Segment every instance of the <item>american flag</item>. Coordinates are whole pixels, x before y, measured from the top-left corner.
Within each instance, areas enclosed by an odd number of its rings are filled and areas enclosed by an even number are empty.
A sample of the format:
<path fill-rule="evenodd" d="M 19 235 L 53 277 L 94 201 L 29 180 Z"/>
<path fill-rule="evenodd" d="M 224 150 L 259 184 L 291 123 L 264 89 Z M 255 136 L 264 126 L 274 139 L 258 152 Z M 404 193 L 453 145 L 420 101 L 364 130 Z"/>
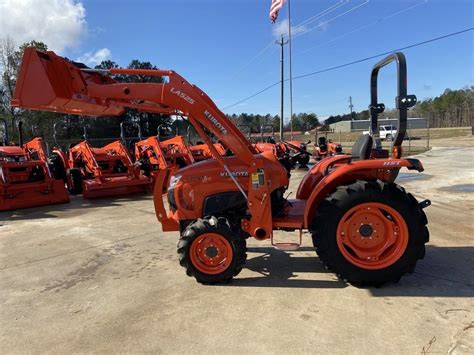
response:
<path fill-rule="evenodd" d="M 269 14 L 271 22 L 274 23 L 277 19 L 279 11 L 280 11 L 284 4 L 286 0 L 272 0 L 272 1 Z"/>

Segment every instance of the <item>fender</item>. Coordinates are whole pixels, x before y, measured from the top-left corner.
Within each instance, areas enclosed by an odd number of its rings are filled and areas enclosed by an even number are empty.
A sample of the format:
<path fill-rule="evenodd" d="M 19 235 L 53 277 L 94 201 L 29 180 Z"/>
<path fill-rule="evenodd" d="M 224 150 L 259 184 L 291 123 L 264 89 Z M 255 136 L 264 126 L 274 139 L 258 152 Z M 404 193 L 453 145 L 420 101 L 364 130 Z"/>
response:
<path fill-rule="evenodd" d="M 339 159 L 333 159 L 325 161 L 325 164 L 317 164 L 322 166 L 317 168 L 318 173 L 324 175 L 316 184 L 307 201 L 304 216 L 304 227 L 308 229 L 314 212 L 323 199 L 327 197 L 332 190 L 339 186 L 358 180 L 374 180 L 378 179 L 388 182 L 393 181 L 396 174 L 400 168 L 405 167 L 411 170 L 416 170 L 421 173 L 424 169 L 421 163 L 418 159 L 375 159 L 363 160 L 351 162 L 349 156 L 340 156 Z M 340 166 L 333 166 L 339 162 L 345 162 L 350 161 Z"/>

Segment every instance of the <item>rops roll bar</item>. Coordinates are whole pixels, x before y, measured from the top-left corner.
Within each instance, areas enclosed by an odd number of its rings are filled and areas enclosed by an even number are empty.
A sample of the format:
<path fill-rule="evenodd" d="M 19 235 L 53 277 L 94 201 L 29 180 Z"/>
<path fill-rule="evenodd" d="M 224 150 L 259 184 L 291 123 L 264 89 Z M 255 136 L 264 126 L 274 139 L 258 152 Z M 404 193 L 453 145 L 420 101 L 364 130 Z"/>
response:
<path fill-rule="evenodd" d="M 128 125 L 133 126 L 131 127 L 136 127 L 138 131 L 138 137 L 140 141 L 143 139 L 141 128 L 141 127 L 138 123 L 132 122 L 126 122 L 124 121 L 120 123 L 120 136 L 123 144 L 126 146 L 126 141 L 125 126 Z"/>
<path fill-rule="evenodd" d="M 58 121 L 53 124 L 53 138 L 56 145 L 58 145 L 57 138 L 58 132 L 58 128 L 60 127 L 64 129 L 64 127 L 67 131 L 69 127 L 67 122 L 59 121 Z M 88 136 L 87 131 L 87 125 L 84 119 L 83 120 L 83 137 L 81 137 L 85 140 L 87 140 Z M 70 137 L 68 133 L 68 140 L 69 138 Z"/>
<path fill-rule="evenodd" d="M 396 52 L 389 55 L 374 65 L 371 74 L 370 90 L 371 94 L 371 102 L 369 106 L 369 110 L 371 115 L 370 130 L 370 134 L 374 139 L 374 148 L 378 150 L 382 149 L 378 124 L 378 115 L 386 110 L 384 103 L 378 103 L 378 76 L 380 69 L 395 61 L 397 64 L 397 96 L 395 100 L 396 107 L 399 111 L 398 127 L 396 135 L 393 142 L 393 148 L 392 155 L 396 158 L 400 158 L 401 154 L 401 145 L 405 136 L 407 123 L 407 113 L 408 109 L 416 104 L 417 100 L 416 95 L 407 95 L 407 71 L 406 60 L 404 54 L 400 52 Z"/>
<path fill-rule="evenodd" d="M 266 128 L 270 127 L 271 129 L 272 138 L 274 138 L 274 129 L 273 125 L 269 125 L 268 124 L 264 125 L 261 125 L 260 129 L 261 131 L 261 139 L 263 143 L 264 139 L 264 132 Z"/>

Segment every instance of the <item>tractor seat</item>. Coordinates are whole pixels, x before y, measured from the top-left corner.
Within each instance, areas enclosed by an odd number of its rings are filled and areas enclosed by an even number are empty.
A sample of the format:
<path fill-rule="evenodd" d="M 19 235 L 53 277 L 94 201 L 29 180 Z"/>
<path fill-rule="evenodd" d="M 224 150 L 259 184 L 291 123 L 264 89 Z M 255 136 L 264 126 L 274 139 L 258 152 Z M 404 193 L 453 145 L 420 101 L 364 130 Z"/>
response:
<path fill-rule="evenodd" d="M 373 139 L 372 136 L 366 134 L 361 136 L 355 141 L 351 151 L 352 159 L 353 160 L 362 160 L 369 159 L 370 157 L 373 143 Z"/>

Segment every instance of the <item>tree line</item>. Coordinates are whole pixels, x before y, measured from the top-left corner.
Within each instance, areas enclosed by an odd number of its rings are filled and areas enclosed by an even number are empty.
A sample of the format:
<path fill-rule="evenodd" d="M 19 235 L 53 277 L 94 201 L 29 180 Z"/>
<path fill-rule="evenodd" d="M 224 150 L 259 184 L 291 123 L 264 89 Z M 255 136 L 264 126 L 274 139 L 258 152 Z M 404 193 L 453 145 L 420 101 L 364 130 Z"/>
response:
<path fill-rule="evenodd" d="M 235 114 L 227 115 L 227 117 L 245 133 L 263 133 L 279 132 L 280 128 L 280 116 L 268 114 L 264 115 L 242 113 L 240 114 Z M 292 125 L 293 131 L 309 131 L 320 125 L 320 121 L 315 113 L 299 113 L 297 114 L 293 114 L 293 119 L 291 123 L 289 121 L 285 122 L 283 127 L 285 132 L 290 130 Z"/>
<path fill-rule="evenodd" d="M 49 141 L 53 140 L 53 127 L 56 122 L 58 140 L 83 139 L 85 126 L 88 138 L 116 138 L 120 136 L 120 122 L 134 123 L 140 125 L 142 132 L 144 136 L 156 135 L 159 125 L 171 124 L 171 117 L 167 115 L 143 112 L 128 108 L 121 117 L 100 117 L 94 118 L 39 111 L 19 109 L 9 106 L 15 89 L 17 75 L 24 51 L 28 47 L 34 47 L 40 51 L 48 51 L 47 45 L 41 42 L 33 41 L 23 44 L 16 49 L 11 40 L 4 39 L 0 41 L 0 68 L 1 72 L 0 89 L 0 117 L 6 121 L 10 140 L 18 143 L 18 135 L 17 128 L 18 122 L 22 121 L 25 138 L 40 136 Z M 152 82 L 159 83 L 163 82 L 163 78 L 158 76 L 148 76 L 144 75 L 130 76 L 115 75 L 114 79 L 120 82 Z M 126 68 L 133 69 L 158 69 L 151 62 L 133 59 Z M 98 69 L 106 69 L 115 68 L 119 65 L 111 60 L 107 60 L 94 67 Z M 137 129 L 132 125 L 126 125 L 126 136 L 137 136 Z M 0 133 L 3 133 L 4 126 L 0 123 Z"/>
<path fill-rule="evenodd" d="M 18 135 L 15 128 L 20 120 L 24 123 L 25 136 L 41 136 L 47 140 L 53 140 L 53 124 L 59 122 L 61 128 L 58 133 L 59 137 L 65 139 L 81 139 L 83 135 L 83 127 L 86 126 L 88 138 L 115 138 L 120 136 L 120 122 L 127 122 L 140 125 L 143 135 L 147 136 L 156 135 L 160 125 L 173 125 L 173 133 L 186 135 L 188 131 L 188 123 L 180 119 L 174 120 L 169 116 L 155 113 L 139 112 L 133 109 L 127 109 L 121 117 L 111 117 L 87 118 L 55 113 L 11 108 L 10 103 L 15 88 L 17 75 L 24 51 L 28 47 L 34 47 L 41 51 L 47 51 L 47 44 L 33 40 L 16 48 L 10 39 L 2 39 L 0 43 L 0 117 L 7 122 L 10 140 L 18 141 Z M 431 127 L 443 127 L 468 126 L 473 124 L 474 108 L 474 85 L 460 90 L 453 90 L 447 89 L 439 96 L 420 101 L 409 112 L 409 117 L 421 117 L 428 118 Z M 285 122 L 284 130 L 289 131 L 291 127 L 295 131 L 309 131 L 323 124 L 325 125 L 344 120 L 364 120 L 370 117 L 368 109 L 349 114 L 331 116 L 322 123 L 315 113 L 302 113 L 294 114 L 291 122 Z M 265 115 L 242 113 L 227 115 L 245 134 L 267 132 L 279 132 L 280 126 L 280 115 Z M 114 79 L 120 82 L 152 82 L 159 83 L 163 82 L 163 77 L 141 75 L 131 76 L 115 75 Z M 133 69 L 158 69 L 151 62 L 133 59 L 126 68 Z M 115 68 L 119 65 L 109 59 L 98 64 L 95 69 L 106 69 Z M 393 118 L 397 116 L 397 109 L 388 109 L 384 112 L 383 117 Z M 126 125 L 126 136 L 136 136 L 137 132 L 133 125 Z M 0 123 L 0 133 L 4 129 Z M 195 135 L 193 129 L 191 134 Z"/>

